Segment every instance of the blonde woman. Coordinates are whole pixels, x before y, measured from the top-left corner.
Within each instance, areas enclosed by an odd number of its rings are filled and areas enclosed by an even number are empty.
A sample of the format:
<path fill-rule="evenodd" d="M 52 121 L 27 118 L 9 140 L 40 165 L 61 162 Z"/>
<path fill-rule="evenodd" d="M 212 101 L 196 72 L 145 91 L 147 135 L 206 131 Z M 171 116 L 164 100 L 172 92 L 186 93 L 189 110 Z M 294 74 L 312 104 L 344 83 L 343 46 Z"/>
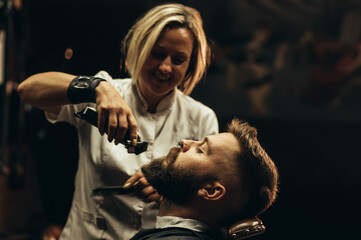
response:
<path fill-rule="evenodd" d="M 153 8 L 140 18 L 130 30 L 123 41 L 124 66 L 132 78 L 126 79 L 113 79 L 106 71 L 100 71 L 94 76 L 78 76 L 56 72 L 49 72 L 32 75 L 18 86 L 18 91 L 22 100 L 45 111 L 47 119 L 51 122 L 65 121 L 77 127 L 79 143 L 79 162 L 75 182 L 75 190 L 71 209 L 60 239 L 128 239 L 141 229 L 153 228 L 158 210 L 158 202 L 161 198 L 157 193 L 144 179 L 138 177 L 136 182 L 127 180 L 138 172 L 140 168 L 155 158 L 163 156 L 174 146 L 183 139 L 199 140 L 208 135 L 218 133 L 218 123 L 214 111 L 188 96 L 203 76 L 210 62 L 210 51 L 203 28 L 202 20 L 199 13 L 195 9 L 179 4 L 164 4 Z M 132 194 L 92 195 L 93 189 L 121 185 L 132 185 L 142 195 L 143 201 Z M 148 142 L 147 150 L 139 155 L 129 154 L 121 142 L 128 129 L 132 142 L 136 141 L 138 133 L 142 141 Z M 86 107 L 94 107 L 98 113 L 98 129 L 84 121 L 73 116 L 74 112 L 80 111 Z"/>

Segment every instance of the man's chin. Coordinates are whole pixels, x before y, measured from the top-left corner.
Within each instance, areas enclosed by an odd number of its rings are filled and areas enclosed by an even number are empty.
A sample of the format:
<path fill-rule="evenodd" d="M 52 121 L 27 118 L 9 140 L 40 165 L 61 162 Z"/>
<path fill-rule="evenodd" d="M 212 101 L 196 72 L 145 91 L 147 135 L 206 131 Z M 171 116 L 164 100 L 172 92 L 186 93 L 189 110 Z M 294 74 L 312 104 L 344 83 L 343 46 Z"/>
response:
<path fill-rule="evenodd" d="M 151 183 L 152 181 L 153 183 L 153 179 L 161 178 L 164 174 L 164 173 L 166 166 L 165 161 L 165 157 L 161 158 L 155 159 L 146 165 L 144 165 L 141 169 L 141 170 L 143 173 L 148 182 L 153 186 Z"/>

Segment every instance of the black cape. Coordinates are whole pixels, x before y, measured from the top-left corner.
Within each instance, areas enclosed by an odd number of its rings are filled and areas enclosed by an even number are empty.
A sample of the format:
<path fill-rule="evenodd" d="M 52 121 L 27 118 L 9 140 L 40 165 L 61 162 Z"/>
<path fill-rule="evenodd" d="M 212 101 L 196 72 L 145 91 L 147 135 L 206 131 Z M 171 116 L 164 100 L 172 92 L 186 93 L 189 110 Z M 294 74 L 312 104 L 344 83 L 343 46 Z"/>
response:
<path fill-rule="evenodd" d="M 159 240 L 157 239 L 166 240 L 223 240 L 225 239 L 220 231 L 197 232 L 189 229 L 173 227 L 169 227 L 171 228 L 155 229 L 151 229 L 143 230 L 138 233 L 129 240 Z"/>

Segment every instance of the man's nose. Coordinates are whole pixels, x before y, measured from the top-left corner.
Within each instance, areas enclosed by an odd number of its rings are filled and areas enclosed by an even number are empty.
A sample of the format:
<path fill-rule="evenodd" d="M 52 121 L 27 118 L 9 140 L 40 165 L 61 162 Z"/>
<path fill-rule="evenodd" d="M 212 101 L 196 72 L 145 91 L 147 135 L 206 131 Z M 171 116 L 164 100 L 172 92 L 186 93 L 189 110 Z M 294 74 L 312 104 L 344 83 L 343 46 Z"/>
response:
<path fill-rule="evenodd" d="M 191 147 L 196 145 L 197 143 L 196 141 L 188 140 L 182 140 L 180 145 L 182 152 L 187 152 Z"/>
<path fill-rule="evenodd" d="M 160 69 L 161 73 L 166 74 L 170 73 L 172 70 L 172 68 L 171 57 L 169 56 L 167 57 L 161 62 L 159 66 L 159 71 Z"/>

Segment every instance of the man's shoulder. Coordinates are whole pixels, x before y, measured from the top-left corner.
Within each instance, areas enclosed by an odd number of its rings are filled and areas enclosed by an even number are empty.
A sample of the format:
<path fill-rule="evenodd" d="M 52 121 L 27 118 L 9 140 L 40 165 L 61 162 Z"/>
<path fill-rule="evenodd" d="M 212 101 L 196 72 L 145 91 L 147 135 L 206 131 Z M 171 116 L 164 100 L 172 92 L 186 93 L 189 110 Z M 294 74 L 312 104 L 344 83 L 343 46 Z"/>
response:
<path fill-rule="evenodd" d="M 215 239 L 219 240 L 219 238 L 215 236 L 213 237 L 212 235 L 193 231 L 189 229 L 173 227 L 169 228 L 157 229 L 152 229 L 144 230 L 135 235 L 131 240 L 185 240 L 215 240 Z"/>

